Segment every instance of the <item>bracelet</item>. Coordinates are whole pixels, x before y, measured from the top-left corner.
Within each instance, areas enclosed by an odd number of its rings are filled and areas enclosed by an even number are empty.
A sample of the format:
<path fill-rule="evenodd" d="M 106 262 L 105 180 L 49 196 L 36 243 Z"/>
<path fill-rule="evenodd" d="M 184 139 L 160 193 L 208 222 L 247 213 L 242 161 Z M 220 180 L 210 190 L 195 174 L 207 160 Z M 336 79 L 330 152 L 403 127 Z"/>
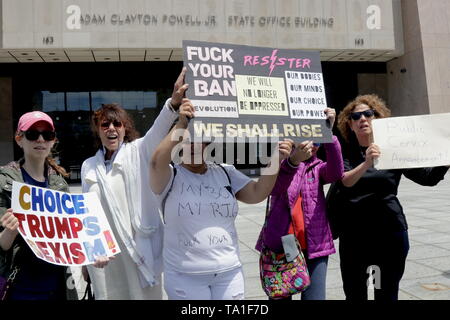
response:
<path fill-rule="evenodd" d="M 169 110 L 170 110 L 175 113 L 180 113 L 178 111 L 180 110 L 175 110 L 171 102 L 171 98 L 168 104 L 169 108 Z"/>
<path fill-rule="evenodd" d="M 290 157 L 288 157 L 287 160 L 288 165 L 293 168 L 298 168 L 300 164 L 296 165 L 292 164 L 291 160 L 290 162 Z"/>

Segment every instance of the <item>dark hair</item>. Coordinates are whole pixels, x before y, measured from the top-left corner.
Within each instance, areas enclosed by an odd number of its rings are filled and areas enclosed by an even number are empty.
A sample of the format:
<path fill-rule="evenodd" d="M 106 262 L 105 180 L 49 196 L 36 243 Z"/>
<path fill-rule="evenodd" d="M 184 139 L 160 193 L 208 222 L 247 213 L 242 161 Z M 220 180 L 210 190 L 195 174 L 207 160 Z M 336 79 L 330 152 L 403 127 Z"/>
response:
<path fill-rule="evenodd" d="M 340 132 L 344 139 L 348 142 L 350 141 L 351 131 L 349 124 L 349 119 L 350 115 L 357 106 L 363 104 L 367 105 L 370 109 L 374 110 L 375 118 L 385 118 L 390 117 L 391 111 L 386 107 L 386 103 L 376 94 L 368 94 L 366 95 L 361 95 L 357 96 L 354 100 L 347 104 L 347 105 L 340 113 L 338 117 L 338 128 Z"/>
<path fill-rule="evenodd" d="M 138 138 L 139 138 L 139 134 L 135 128 L 133 121 L 129 115 L 120 105 L 116 104 L 103 104 L 100 108 L 93 113 L 91 124 L 91 128 L 94 134 L 94 142 L 96 147 L 98 148 L 102 146 L 101 140 L 99 134 L 99 126 L 103 120 L 112 121 L 116 120 L 122 122 L 125 130 L 124 142 L 131 142 Z"/>

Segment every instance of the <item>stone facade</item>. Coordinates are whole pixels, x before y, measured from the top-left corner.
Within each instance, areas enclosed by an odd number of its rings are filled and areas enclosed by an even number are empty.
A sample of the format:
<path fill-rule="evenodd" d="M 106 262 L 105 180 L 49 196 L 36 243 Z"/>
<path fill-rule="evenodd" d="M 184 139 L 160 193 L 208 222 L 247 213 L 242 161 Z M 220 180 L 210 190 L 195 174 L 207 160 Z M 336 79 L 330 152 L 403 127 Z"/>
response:
<path fill-rule="evenodd" d="M 63 0 L 0 0 L 0 62 L 27 62 L 13 55 L 16 50 L 27 50 L 40 59 L 47 61 L 44 56 L 37 54 L 36 50 L 60 50 L 64 58 L 61 62 L 77 57 L 76 61 L 95 61 L 90 50 L 94 51 L 96 61 L 101 61 L 102 51 L 111 56 L 111 48 L 115 51 L 111 61 L 141 61 L 145 54 L 145 61 L 152 61 L 152 53 L 159 58 L 163 53 L 171 56 L 164 61 L 182 61 L 181 46 L 183 39 L 300 49 L 321 50 L 322 61 L 373 61 L 388 62 L 386 76 L 359 75 L 360 92 L 381 92 L 388 102 L 395 115 L 405 115 L 450 112 L 450 0 L 227 0 Z M 371 59 L 368 54 L 382 54 L 379 59 Z M 360 55 L 352 60 L 347 55 L 355 54 Z M 118 56 L 127 51 L 127 59 Z"/>
<path fill-rule="evenodd" d="M 394 22 L 399 16 L 399 12 L 393 11 L 393 0 L 228 0 L 175 0 L 171 1 L 147 0 L 3 0 L 3 36 L 2 47 L 6 49 L 105 48 L 180 48 L 183 39 L 287 48 L 318 49 L 323 50 L 341 50 L 346 49 L 392 51 L 394 55 L 401 54 L 401 39 L 395 37 Z"/>
<path fill-rule="evenodd" d="M 407 115 L 450 112 L 450 0 L 402 0 L 401 3 L 403 20 L 405 55 L 388 62 L 388 79 L 389 95 L 388 100 L 394 115 Z"/>

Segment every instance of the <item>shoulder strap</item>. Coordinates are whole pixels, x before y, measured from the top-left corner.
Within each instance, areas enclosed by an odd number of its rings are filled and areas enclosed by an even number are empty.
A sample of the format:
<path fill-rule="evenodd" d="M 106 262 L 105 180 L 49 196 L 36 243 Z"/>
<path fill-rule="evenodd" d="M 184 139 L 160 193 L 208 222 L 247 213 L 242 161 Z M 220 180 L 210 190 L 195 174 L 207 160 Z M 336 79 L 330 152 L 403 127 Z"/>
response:
<path fill-rule="evenodd" d="M 320 161 L 318 161 L 316 162 L 306 169 L 306 172 L 308 172 L 312 170 L 318 165 L 320 164 Z"/>
<path fill-rule="evenodd" d="M 177 171 L 176 167 L 174 165 L 173 167 L 173 178 L 171 182 L 171 184 L 168 191 L 167 192 L 162 201 L 161 209 L 162 211 L 162 218 L 164 225 L 165 223 L 165 218 L 164 220 L 165 214 L 165 204 L 169 194 L 171 192 L 175 178 Z"/>
<path fill-rule="evenodd" d="M 231 180 L 227 171 L 223 165 L 222 164 L 218 164 L 219 167 L 223 170 L 227 177 L 229 183 L 231 186 Z"/>
<path fill-rule="evenodd" d="M 94 293 L 93 295 L 91 284 L 91 280 L 88 276 L 87 283 L 84 295 L 81 299 L 82 300 L 95 300 Z"/>
<path fill-rule="evenodd" d="M 271 196 L 270 194 L 267 198 L 266 207 L 266 218 L 269 214 L 270 208 Z"/>
<path fill-rule="evenodd" d="M 265 242 L 265 234 L 267 227 L 267 222 L 270 211 L 271 194 L 267 197 L 266 206 L 265 218 L 260 235 L 260 240 L 258 240 L 258 243 L 261 239 L 263 249 L 266 247 Z"/>
<path fill-rule="evenodd" d="M 229 175 L 227 171 L 223 165 L 219 164 L 217 164 L 224 172 L 227 177 L 229 185 L 230 186 L 226 186 L 226 188 L 230 193 L 231 194 L 234 196 L 235 196 L 232 190 L 231 185 L 231 180 Z"/>

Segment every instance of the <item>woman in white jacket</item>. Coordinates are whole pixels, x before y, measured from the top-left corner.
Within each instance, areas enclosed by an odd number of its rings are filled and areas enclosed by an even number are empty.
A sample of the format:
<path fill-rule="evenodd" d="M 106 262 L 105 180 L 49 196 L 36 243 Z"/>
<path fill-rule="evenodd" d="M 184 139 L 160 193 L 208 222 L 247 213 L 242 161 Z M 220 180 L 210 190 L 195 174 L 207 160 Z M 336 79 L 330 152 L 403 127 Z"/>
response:
<path fill-rule="evenodd" d="M 92 128 L 96 139 L 101 146 L 95 155 L 84 162 L 81 171 L 83 192 L 97 192 L 106 215 L 116 237 L 122 252 L 113 259 L 102 258 L 106 268 L 88 268 L 96 299 L 119 299 L 123 300 L 154 299 L 162 299 L 162 290 L 160 282 L 162 269 L 162 249 L 163 229 L 156 201 L 149 186 L 148 164 L 154 150 L 167 134 L 173 122 L 178 116 L 177 112 L 187 87 L 184 81 L 186 69 L 183 70 L 175 83 L 172 97 L 167 100 L 160 114 L 144 137 L 137 139 L 137 133 L 129 116 L 124 109 L 117 105 L 104 105 L 93 114 Z"/>

